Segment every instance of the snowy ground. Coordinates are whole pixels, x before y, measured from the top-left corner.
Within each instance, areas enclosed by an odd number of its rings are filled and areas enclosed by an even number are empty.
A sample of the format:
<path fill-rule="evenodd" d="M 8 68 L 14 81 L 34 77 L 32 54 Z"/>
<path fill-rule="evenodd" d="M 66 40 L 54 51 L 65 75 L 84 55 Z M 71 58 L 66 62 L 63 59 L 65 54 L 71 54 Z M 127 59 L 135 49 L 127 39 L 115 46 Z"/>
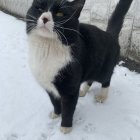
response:
<path fill-rule="evenodd" d="M 47 95 L 44 90 L 40 88 L 34 79 L 31 73 L 28 64 L 27 52 L 28 54 L 27 40 L 25 32 L 25 23 L 7 15 L 1 12 L 0 13 L 0 80 L 0 140 L 140 140 L 140 75 L 134 72 L 130 72 L 127 68 L 117 66 L 112 80 L 110 94 L 109 98 L 106 103 L 102 104 L 97 104 L 94 100 L 94 96 L 100 89 L 100 84 L 94 84 L 93 87 L 89 93 L 85 98 L 81 98 L 78 103 L 74 118 L 74 128 L 72 133 L 67 135 L 61 134 L 59 130 L 60 123 L 60 119 L 52 120 L 47 116 L 53 109 L 49 99 Z"/>

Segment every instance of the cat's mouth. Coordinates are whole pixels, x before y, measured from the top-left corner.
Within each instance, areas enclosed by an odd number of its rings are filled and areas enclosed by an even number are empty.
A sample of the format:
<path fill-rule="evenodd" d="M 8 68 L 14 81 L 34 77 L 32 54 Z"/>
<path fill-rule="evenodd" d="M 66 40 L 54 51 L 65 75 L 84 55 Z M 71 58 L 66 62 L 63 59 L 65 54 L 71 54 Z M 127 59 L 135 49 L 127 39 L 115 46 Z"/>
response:
<path fill-rule="evenodd" d="M 53 27 L 54 29 L 53 24 L 51 21 L 49 24 L 49 22 L 45 24 L 42 24 L 38 23 L 36 28 L 37 34 L 38 34 L 43 37 L 49 38 L 53 38 L 54 36 L 54 32 Z"/>
<path fill-rule="evenodd" d="M 45 32 L 48 33 L 52 33 L 52 29 L 50 29 L 44 26 L 40 27 L 37 28 L 37 29 L 45 33 Z"/>

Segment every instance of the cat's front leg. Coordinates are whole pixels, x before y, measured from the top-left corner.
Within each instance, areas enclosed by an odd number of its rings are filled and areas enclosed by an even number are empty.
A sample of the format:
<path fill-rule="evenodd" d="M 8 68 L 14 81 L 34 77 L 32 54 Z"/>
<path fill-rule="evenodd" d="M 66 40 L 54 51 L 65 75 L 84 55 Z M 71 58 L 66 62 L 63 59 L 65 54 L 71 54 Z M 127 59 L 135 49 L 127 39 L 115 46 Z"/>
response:
<path fill-rule="evenodd" d="M 66 95 L 62 96 L 62 101 L 61 99 L 62 103 L 62 118 L 61 129 L 60 129 L 62 133 L 66 134 L 71 132 L 72 131 L 72 127 L 73 117 L 77 103 L 78 97 L 78 90 L 77 93 L 73 95 Z"/>
<path fill-rule="evenodd" d="M 50 117 L 51 119 L 55 119 L 59 117 L 61 113 L 61 99 L 59 98 L 54 97 L 54 95 L 50 93 L 49 92 L 49 96 L 54 108 L 54 111 L 50 113 Z"/>

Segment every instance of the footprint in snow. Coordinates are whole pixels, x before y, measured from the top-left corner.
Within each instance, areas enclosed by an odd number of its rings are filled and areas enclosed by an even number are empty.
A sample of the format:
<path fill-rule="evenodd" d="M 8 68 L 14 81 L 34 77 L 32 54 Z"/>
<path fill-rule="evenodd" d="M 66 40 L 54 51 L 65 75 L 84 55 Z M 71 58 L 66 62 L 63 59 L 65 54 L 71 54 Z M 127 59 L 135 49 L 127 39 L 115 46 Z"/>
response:
<path fill-rule="evenodd" d="M 140 129 L 140 117 L 136 115 L 131 115 L 130 114 L 129 119 L 131 122 L 132 124 L 133 122 L 133 126 L 134 125 L 138 128 Z"/>
<path fill-rule="evenodd" d="M 94 126 L 92 123 L 87 123 L 89 124 L 86 124 L 84 128 L 84 132 L 89 133 L 90 134 L 94 132 L 96 128 Z"/>
<path fill-rule="evenodd" d="M 47 140 L 48 138 L 49 137 L 45 134 L 43 132 L 38 140 Z"/>
<path fill-rule="evenodd" d="M 58 119 L 54 120 L 53 120 L 48 123 L 47 124 L 47 134 L 48 136 L 52 136 L 55 135 L 56 131 L 57 132 L 60 125 L 60 120 Z"/>
<path fill-rule="evenodd" d="M 76 119 L 75 117 L 74 124 L 78 125 L 83 124 L 84 120 L 82 117 L 77 117 Z"/>

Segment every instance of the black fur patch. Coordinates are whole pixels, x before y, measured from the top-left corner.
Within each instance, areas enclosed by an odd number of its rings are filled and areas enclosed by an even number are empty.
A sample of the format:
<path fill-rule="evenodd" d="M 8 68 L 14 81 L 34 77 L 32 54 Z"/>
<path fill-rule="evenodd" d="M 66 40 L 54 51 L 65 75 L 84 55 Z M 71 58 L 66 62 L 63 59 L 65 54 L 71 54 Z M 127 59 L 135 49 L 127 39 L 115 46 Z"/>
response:
<path fill-rule="evenodd" d="M 51 100 L 54 106 L 55 114 L 62 113 L 62 126 L 67 127 L 72 127 L 72 122 L 73 114 L 77 103 L 79 92 L 80 84 L 86 81 L 90 81 L 90 85 L 93 81 L 97 81 L 101 83 L 103 87 L 109 87 L 114 68 L 118 62 L 120 53 L 120 48 L 118 40 L 118 36 L 122 27 L 123 21 L 132 1 L 133 0 L 121 0 L 111 18 L 109 24 L 107 32 L 105 32 L 94 26 L 86 24 L 81 24 L 78 19 L 81 11 L 86 0 L 76 0 L 73 2 L 69 2 L 65 0 L 34 0 L 32 7 L 29 10 L 27 14 L 27 18 L 35 21 L 36 22 L 40 15 L 44 12 L 49 10 L 52 13 L 55 24 L 55 28 L 64 34 L 60 34 L 63 44 L 70 46 L 72 56 L 74 61 L 67 65 L 67 67 L 61 70 L 53 82 L 59 92 L 62 99 L 58 100 L 51 96 Z M 27 23 L 27 33 L 30 33 L 32 29 L 29 29 L 33 23 L 29 21 Z M 65 15 L 62 17 L 57 17 L 56 14 L 57 12 L 61 12 Z"/>

